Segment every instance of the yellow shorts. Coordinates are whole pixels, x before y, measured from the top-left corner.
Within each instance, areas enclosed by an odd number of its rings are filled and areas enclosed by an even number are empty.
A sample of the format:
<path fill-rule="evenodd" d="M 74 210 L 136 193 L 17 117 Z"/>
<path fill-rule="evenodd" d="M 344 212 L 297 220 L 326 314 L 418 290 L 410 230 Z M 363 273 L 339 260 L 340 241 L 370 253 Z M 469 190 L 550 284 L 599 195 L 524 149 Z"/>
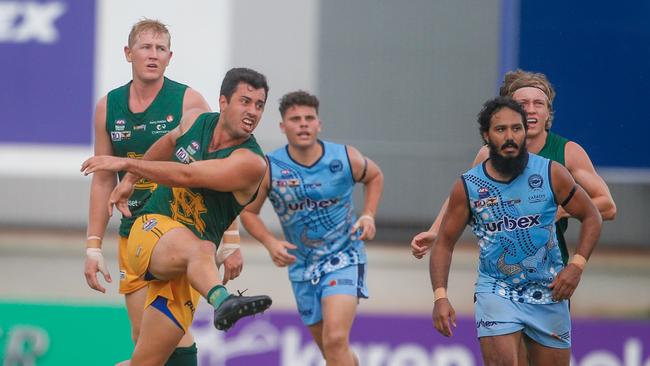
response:
<path fill-rule="evenodd" d="M 201 295 L 192 288 L 186 275 L 182 275 L 169 281 L 157 280 L 146 281 L 149 285 L 145 304 L 145 308 L 152 305 L 167 315 L 186 333 L 193 320 L 193 315 Z M 154 249 L 159 239 L 169 230 L 180 227 L 185 228 L 184 225 L 164 215 L 153 214 L 151 215 L 144 215 L 136 219 L 131 229 L 127 246 L 127 261 L 129 266 L 140 280 L 144 280 L 151 258 Z"/>
<path fill-rule="evenodd" d="M 118 259 L 120 272 L 119 291 L 120 294 L 130 294 L 148 285 L 149 284 L 133 272 L 128 263 L 127 256 L 127 246 L 128 238 L 122 237 L 120 236 L 118 240 Z"/>

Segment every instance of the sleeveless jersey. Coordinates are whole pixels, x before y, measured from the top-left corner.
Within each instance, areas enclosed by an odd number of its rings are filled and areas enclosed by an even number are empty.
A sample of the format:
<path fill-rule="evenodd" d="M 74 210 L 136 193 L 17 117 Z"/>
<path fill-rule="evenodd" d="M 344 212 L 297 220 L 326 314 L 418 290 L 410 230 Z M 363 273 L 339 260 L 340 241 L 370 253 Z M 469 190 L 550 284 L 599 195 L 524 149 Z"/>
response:
<path fill-rule="evenodd" d="M 131 82 L 108 93 L 107 97 L 106 130 L 111 139 L 114 155 L 120 157 L 141 158 L 151 145 L 178 125 L 181 119 L 184 95 L 187 86 L 165 78 L 163 86 L 151 104 L 143 113 L 132 113 L 129 108 L 129 93 Z M 136 217 L 140 216 L 140 211 L 152 191 L 156 188 L 156 184 L 146 179 L 142 179 L 136 183 L 134 192 L 127 203 L 132 214 L 131 218 L 122 217 L 119 230 L 120 237 L 128 237 L 130 229 Z M 119 171 L 118 175 L 121 180 L 125 173 Z"/>
<path fill-rule="evenodd" d="M 552 304 L 551 291 L 548 286 L 563 267 L 555 233 L 554 219 L 557 209 L 557 205 L 550 181 L 550 160 L 529 153 L 529 158 L 525 171 L 510 182 L 500 182 L 489 177 L 485 171 L 485 163 L 478 165 L 462 175 L 471 214 L 471 226 L 474 233 L 479 239 L 480 257 L 476 287 L 476 293 L 493 293 L 516 302 L 536 304 Z"/>
<path fill-rule="evenodd" d="M 289 266 L 289 277 L 291 281 L 301 281 L 310 280 L 316 284 L 322 275 L 348 266 L 366 262 L 366 256 L 363 242 L 357 239 L 359 232 L 350 234 L 351 229 L 356 220 L 352 196 L 355 183 L 353 178 L 346 146 L 319 140 L 323 149 L 323 156 L 311 166 L 304 166 L 294 161 L 288 153 L 288 146 L 275 150 L 267 156 L 270 164 L 270 177 L 269 198 L 280 221 L 286 240 L 298 247 L 288 251 L 297 257 L 296 262 Z"/>
<path fill-rule="evenodd" d="M 238 203 L 232 192 L 222 192 L 204 188 L 180 188 L 158 185 L 144 207 L 141 214 L 160 214 L 168 216 L 186 226 L 199 238 L 211 241 L 218 246 L 224 232 L 245 206 Z M 241 144 L 211 152 L 208 149 L 219 118 L 219 112 L 201 114 L 189 130 L 177 140 L 173 161 L 189 164 L 195 161 L 227 158 L 233 152 L 238 149 L 248 149 L 263 158 L 264 154 L 253 136 Z M 251 200 L 256 197 L 257 191 Z"/>
<path fill-rule="evenodd" d="M 569 141 L 569 140 L 550 131 L 548 131 L 544 146 L 538 155 L 559 163 L 565 167 L 565 146 Z M 561 251 L 563 263 L 566 265 L 569 257 L 568 250 L 564 234 L 568 227 L 568 218 L 562 218 L 556 222 L 556 229 L 559 247 Z"/>

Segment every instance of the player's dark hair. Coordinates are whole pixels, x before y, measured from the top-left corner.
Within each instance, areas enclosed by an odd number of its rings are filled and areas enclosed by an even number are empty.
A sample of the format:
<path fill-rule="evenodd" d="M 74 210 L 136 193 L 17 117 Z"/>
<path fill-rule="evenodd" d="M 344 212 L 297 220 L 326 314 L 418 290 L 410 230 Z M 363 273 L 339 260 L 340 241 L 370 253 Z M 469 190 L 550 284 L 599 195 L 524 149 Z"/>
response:
<path fill-rule="evenodd" d="M 225 96 L 228 102 L 240 83 L 244 83 L 249 85 L 256 89 L 260 89 L 263 88 L 265 92 L 265 102 L 268 95 L 269 87 L 265 76 L 257 71 L 247 68 L 231 68 L 226 74 L 223 80 L 219 94 Z"/>
<path fill-rule="evenodd" d="M 282 118 L 284 118 L 285 112 L 290 108 L 294 106 L 304 106 L 313 107 L 318 115 L 319 101 L 317 97 L 308 93 L 308 92 L 301 90 L 297 91 L 291 92 L 286 94 L 280 99 L 279 104 L 279 110 L 281 114 Z"/>
<path fill-rule="evenodd" d="M 500 97 L 502 96 L 486 101 L 478 115 L 478 121 L 481 138 L 483 138 L 485 143 L 487 143 L 483 137 L 489 130 L 492 117 L 499 111 L 504 108 L 510 109 L 516 112 L 521 116 L 525 131 L 528 131 L 526 112 L 520 104 L 510 97 Z"/>

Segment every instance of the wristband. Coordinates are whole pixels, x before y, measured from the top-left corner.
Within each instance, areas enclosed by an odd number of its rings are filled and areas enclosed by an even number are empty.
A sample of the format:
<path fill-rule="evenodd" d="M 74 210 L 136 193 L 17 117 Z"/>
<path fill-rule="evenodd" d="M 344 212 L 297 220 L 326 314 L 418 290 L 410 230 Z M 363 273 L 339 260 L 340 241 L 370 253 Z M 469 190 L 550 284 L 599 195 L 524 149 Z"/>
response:
<path fill-rule="evenodd" d="M 218 267 L 222 265 L 224 262 L 228 256 L 229 256 L 238 249 L 240 248 L 240 245 L 235 243 L 222 243 L 219 247 L 216 254 L 216 262 Z"/>
<path fill-rule="evenodd" d="M 102 241 L 102 237 L 93 235 L 91 235 L 87 237 L 87 239 L 88 241 L 93 240 L 97 240 L 101 242 Z"/>
<path fill-rule="evenodd" d="M 224 237 L 226 235 L 236 236 L 240 234 L 239 230 L 228 230 L 223 233 Z"/>
<path fill-rule="evenodd" d="M 584 270 L 584 268 L 587 262 L 586 258 L 579 254 L 575 254 L 569 262 L 570 264 L 574 264 L 582 270 Z"/>
<path fill-rule="evenodd" d="M 375 220 L 373 216 L 366 214 L 364 214 L 359 217 L 357 221 L 360 221 L 364 219 L 368 219 L 372 221 L 374 221 Z"/>
<path fill-rule="evenodd" d="M 439 287 L 434 290 L 434 302 L 440 299 L 446 299 L 447 297 L 447 292 L 445 288 L 443 287 Z"/>

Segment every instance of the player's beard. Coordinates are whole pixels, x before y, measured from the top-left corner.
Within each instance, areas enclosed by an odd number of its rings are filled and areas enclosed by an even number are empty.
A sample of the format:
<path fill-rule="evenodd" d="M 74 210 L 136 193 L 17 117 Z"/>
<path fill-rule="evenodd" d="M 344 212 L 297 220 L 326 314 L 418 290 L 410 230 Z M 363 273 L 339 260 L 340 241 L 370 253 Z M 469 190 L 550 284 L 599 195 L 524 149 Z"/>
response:
<path fill-rule="evenodd" d="M 521 174 L 527 166 L 528 159 L 528 155 L 525 138 L 520 146 L 518 145 L 512 140 L 508 140 L 500 147 L 498 147 L 491 142 L 488 142 L 490 160 L 496 171 L 505 176 L 513 178 Z M 518 155 L 511 157 L 506 157 L 499 154 L 499 151 L 508 146 L 512 146 L 519 149 Z"/>

